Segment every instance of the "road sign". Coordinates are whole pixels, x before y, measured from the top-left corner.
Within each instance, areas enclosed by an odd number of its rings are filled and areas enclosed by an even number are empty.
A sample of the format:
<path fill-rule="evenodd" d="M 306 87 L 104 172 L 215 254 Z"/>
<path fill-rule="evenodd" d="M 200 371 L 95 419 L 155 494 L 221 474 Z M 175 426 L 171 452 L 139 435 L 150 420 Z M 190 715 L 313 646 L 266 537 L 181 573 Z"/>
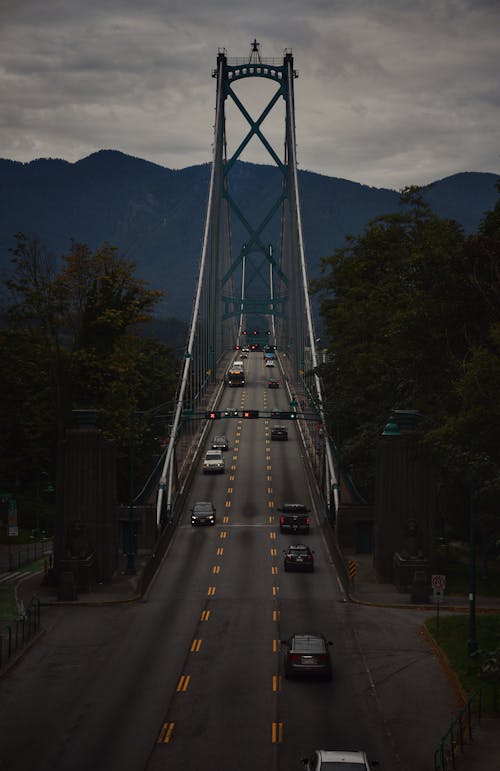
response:
<path fill-rule="evenodd" d="M 433 574 L 431 578 L 431 585 L 433 589 L 437 589 L 444 590 L 446 587 L 446 576 L 439 574 Z"/>
<path fill-rule="evenodd" d="M 438 603 L 442 601 L 444 593 L 442 589 L 437 588 L 433 588 L 433 597 L 434 601 Z"/>

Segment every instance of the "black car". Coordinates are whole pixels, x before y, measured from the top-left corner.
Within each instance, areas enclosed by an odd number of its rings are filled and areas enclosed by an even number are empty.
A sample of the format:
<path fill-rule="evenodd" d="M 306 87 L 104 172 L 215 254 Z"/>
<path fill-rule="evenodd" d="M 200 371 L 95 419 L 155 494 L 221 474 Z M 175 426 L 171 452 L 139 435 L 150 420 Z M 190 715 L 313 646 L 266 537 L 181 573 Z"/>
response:
<path fill-rule="evenodd" d="M 229 448 L 227 437 L 224 435 L 218 435 L 213 437 L 212 444 L 212 449 L 218 449 L 222 451 L 228 450 L 228 446 Z"/>
<path fill-rule="evenodd" d="M 215 525 L 216 521 L 216 509 L 213 503 L 209 501 L 197 501 L 191 510 L 191 526 L 206 525 Z"/>
<path fill-rule="evenodd" d="M 321 634 L 294 634 L 287 640 L 282 640 L 281 644 L 284 649 L 284 665 L 285 677 L 289 678 L 295 675 L 316 676 L 321 676 L 327 679 L 331 679 L 332 671 L 329 648 L 333 644 Z"/>
<path fill-rule="evenodd" d="M 290 546 L 285 550 L 283 550 L 284 558 L 284 571 L 301 571 L 314 572 L 314 553 L 307 545 L 301 544 L 295 544 Z"/>
<path fill-rule="evenodd" d="M 271 440 L 276 441 L 288 441 L 288 429 L 283 426 L 274 426 L 271 430 Z"/>
<path fill-rule="evenodd" d="M 296 533 L 309 533 L 310 527 L 310 510 L 303 503 L 285 503 L 277 509 L 280 514 L 279 524 L 281 533 L 289 532 Z"/>
<path fill-rule="evenodd" d="M 274 389 L 279 388 L 280 385 L 278 380 L 269 380 L 268 383 L 268 388 L 272 388 Z"/>

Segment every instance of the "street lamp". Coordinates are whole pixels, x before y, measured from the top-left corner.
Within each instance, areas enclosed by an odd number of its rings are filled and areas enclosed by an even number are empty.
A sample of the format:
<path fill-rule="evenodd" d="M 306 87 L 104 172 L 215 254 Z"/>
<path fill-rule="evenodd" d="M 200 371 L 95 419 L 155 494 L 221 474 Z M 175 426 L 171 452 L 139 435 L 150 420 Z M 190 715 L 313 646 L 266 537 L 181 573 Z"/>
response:
<path fill-rule="evenodd" d="M 476 635 L 476 559 L 475 536 L 475 519 L 473 502 L 474 488 L 472 480 L 469 484 L 469 521 L 470 543 L 470 553 L 469 576 L 470 583 L 469 588 L 469 631 L 468 650 L 470 656 L 478 650 L 478 645 Z"/>
<path fill-rule="evenodd" d="M 41 478 L 46 477 L 47 481 L 47 485 L 44 492 L 52 492 L 53 488 L 50 482 L 50 478 L 48 472 L 43 471 L 39 471 L 37 476 L 36 495 L 36 521 L 35 540 L 40 542 L 41 538 Z"/>

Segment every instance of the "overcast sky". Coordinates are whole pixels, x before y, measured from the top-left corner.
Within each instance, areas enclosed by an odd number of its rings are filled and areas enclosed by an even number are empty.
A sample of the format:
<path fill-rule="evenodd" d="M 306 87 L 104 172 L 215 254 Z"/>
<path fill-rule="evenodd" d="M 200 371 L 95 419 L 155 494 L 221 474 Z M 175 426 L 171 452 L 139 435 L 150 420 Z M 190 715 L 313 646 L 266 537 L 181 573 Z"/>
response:
<path fill-rule="evenodd" d="M 284 49 L 291 49 L 299 76 L 295 83 L 296 121 L 299 168 L 376 186 L 398 189 L 408 184 L 425 184 L 460 171 L 500 172 L 500 0 L 249 0 L 115 0 L 0 0 L 0 157 L 26 162 L 39 157 L 60 158 L 74 162 L 100 149 L 114 149 L 175 169 L 211 161 L 216 80 L 211 77 L 220 47 L 226 49 L 228 57 L 248 58 L 252 39 L 258 39 L 262 58 L 283 57 Z M 263 124 L 264 133 L 281 153 L 283 122 L 279 112 Z M 249 105 L 268 98 L 268 81 L 254 79 L 248 87 Z M 256 141 L 241 159 L 273 164 Z M 228 111 L 227 139 L 239 136 Z"/>

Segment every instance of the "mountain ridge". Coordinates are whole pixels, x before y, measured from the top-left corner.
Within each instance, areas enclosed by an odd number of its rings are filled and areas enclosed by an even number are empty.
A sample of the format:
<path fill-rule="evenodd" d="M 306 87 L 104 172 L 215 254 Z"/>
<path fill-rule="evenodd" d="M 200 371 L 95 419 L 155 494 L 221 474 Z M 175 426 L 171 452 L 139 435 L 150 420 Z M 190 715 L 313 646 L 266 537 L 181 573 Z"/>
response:
<path fill-rule="evenodd" d="M 93 250 L 106 241 L 116 246 L 122 255 L 137 262 L 137 276 L 166 291 L 166 297 L 159 311 L 161 315 L 188 320 L 191 312 L 205 221 L 211 163 L 201 164 L 180 169 L 172 169 L 114 150 L 100 150 L 73 163 L 60 159 L 39 158 L 26 163 L 0 158 L 0 264 L 4 270 L 8 266 L 15 233 L 37 234 L 48 250 L 60 256 L 69 250 L 72 241 L 88 243 Z M 309 276 L 318 275 L 322 257 L 328 256 L 345 243 L 346 236 L 360 234 L 372 218 L 398 210 L 399 192 L 300 169 L 298 173 L 301 198 L 302 217 Z M 423 196 L 438 216 L 456 219 L 467 233 L 476 230 L 485 213 L 493 207 L 497 199 L 497 174 L 485 172 L 458 172 L 421 188 Z M 274 197 L 273 191 L 282 181 L 278 167 L 238 161 L 231 171 L 231 193 L 252 224 L 258 223 Z M 270 243 L 280 243 L 277 225 L 270 225 L 261 235 Z M 243 243 L 246 234 L 240 223 L 235 223 L 233 244 Z"/>

